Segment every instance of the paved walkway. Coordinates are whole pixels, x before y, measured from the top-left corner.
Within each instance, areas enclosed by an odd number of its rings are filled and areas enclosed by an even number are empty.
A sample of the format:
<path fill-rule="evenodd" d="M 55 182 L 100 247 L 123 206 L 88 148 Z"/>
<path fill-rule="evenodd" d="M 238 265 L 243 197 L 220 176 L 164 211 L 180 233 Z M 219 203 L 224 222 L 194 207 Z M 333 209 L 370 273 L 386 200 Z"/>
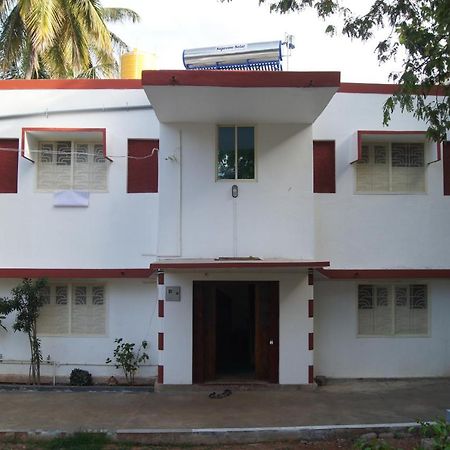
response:
<path fill-rule="evenodd" d="M 69 431 L 83 430 L 158 429 L 181 429 L 247 427 L 291 427 L 317 425 L 360 424 L 381 424 L 414 422 L 418 419 L 431 419 L 445 415 L 445 410 L 450 408 L 450 378 L 437 380 L 338 383 L 313 390 L 309 389 L 284 391 L 237 391 L 222 399 L 210 399 L 207 392 L 150 393 L 110 392 L 64 392 L 0 391 L 0 431 L 60 430 Z"/>

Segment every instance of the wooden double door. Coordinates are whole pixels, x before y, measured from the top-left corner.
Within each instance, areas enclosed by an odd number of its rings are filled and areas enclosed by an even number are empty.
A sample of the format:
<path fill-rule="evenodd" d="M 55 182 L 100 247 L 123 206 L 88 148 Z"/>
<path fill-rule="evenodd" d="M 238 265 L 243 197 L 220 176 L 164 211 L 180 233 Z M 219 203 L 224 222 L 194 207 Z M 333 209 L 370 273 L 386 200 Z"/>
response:
<path fill-rule="evenodd" d="M 193 383 L 201 383 L 214 380 L 260 380 L 278 384 L 279 350 L 279 283 L 275 281 L 254 282 L 240 281 L 221 281 L 219 282 L 194 282 L 193 287 Z"/>

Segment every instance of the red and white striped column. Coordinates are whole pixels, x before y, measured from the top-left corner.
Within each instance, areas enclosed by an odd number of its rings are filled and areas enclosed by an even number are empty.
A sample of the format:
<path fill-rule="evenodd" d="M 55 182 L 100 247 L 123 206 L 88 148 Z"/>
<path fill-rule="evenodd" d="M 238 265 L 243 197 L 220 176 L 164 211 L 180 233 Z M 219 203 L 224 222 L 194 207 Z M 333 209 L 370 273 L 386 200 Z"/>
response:
<path fill-rule="evenodd" d="M 308 280 L 309 296 L 307 308 L 308 320 L 308 337 L 307 341 L 308 357 L 309 362 L 308 367 L 308 383 L 310 384 L 314 383 L 314 274 L 313 269 L 308 269 Z"/>
<path fill-rule="evenodd" d="M 164 272 L 160 271 L 162 272 L 158 272 L 157 279 L 158 301 L 158 361 L 157 380 L 158 384 L 164 384 L 164 330 L 165 296 Z"/>

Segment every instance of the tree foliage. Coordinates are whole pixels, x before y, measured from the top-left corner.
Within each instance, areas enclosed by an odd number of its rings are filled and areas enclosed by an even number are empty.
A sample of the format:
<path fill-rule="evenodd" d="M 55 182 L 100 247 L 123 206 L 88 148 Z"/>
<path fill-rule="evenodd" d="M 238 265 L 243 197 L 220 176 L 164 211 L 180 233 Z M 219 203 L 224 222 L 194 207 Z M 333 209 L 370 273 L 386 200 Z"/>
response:
<path fill-rule="evenodd" d="M 124 8 L 103 8 L 99 0 L 0 0 L 0 77 L 5 78 L 17 77 L 26 78 L 96 78 L 104 76 L 110 77 L 116 74 L 118 65 L 115 56 L 115 50 L 127 49 L 126 44 L 117 36 L 108 30 L 107 23 L 120 22 L 127 20 L 138 21 L 139 17 L 134 11 Z"/>
<path fill-rule="evenodd" d="M 388 124 L 394 109 L 398 106 L 403 111 L 412 112 L 417 119 L 424 120 L 428 125 L 428 136 L 437 141 L 444 141 L 450 128 L 450 0 L 374 0 L 366 13 L 361 15 L 355 15 L 344 4 L 346 0 L 259 0 L 259 4 L 268 3 L 271 11 L 280 13 L 299 12 L 307 8 L 314 8 L 320 18 L 326 19 L 339 15 L 343 21 L 341 32 L 348 37 L 367 41 L 376 35 L 381 37 L 375 49 L 379 62 L 383 63 L 396 57 L 402 57 L 401 70 L 390 74 L 390 80 L 400 85 L 398 91 L 388 99 L 384 106 L 384 124 Z M 334 34 L 338 31 L 334 25 L 327 25 L 326 33 Z"/>
<path fill-rule="evenodd" d="M 16 313 L 15 321 L 13 325 L 13 330 L 23 332 L 27 334 L 30 346 L 30 383 L 35 384 L 40 384 L 40 365 L 42 358 L 40 347 L 40 340 L 37 336 L 37 320 L 39 316 L 40 309 L 43 305 L 45 301 L 44 291 L 48 282 L 44 279 L 39 279 L 34 281 L 30 279 L 24 279 L 21 284 L 12 289 L 10 298 L 0 298 L 0 314 L 5 316 L 12 312 Z"/>

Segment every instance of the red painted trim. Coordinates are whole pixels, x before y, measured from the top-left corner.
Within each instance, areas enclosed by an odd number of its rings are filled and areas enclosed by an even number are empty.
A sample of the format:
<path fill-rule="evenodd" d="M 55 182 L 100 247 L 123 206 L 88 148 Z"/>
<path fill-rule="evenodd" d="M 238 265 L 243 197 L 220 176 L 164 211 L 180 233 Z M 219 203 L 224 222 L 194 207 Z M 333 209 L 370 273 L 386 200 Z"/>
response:
<path fill-rule="evenodd" d="M 312 269 L 309 269 L 308 272 L 308 285 L 314 285 L 314 274 Z"/>
<path fill-rule="evenodd" d="M 314 367 L 313 365 L 309 365 L 308 368 L 308 383 L 311 384 L 314 382 Z"/>
<path fill-rule="evenodd" d="M 147 278 L 151 276 L 151 269 L 67 269 L 37 268 L 0 268 L 0 278 Z"/>
<path fill-rule="evenodd" d="M 23 127 L 21 134 L 21 156 L 30 161 L 34 162 L 33 160 L 25 156 L 25 134 L 29 132 L 39 131 L 60 133 L 67 132 L 98 132 L 102 133 L 102 139 L 103 151 L 104 157 L 110 161 L 113 161 L 107 156 L 106 145 L 106 128 L 59 128 L 51 127 L 47 128 L 43 127 Z"/>
<path fill-rule="evenodd" d="M 308 302 L 308 316 L 309 318 L 313 318 L 314 316 L 314 301 L 313 299 L 309 299 Z"/>
<path fill-rule="evenodd" d="M 357 158 L 354 162 L 361 160 L 362 156 L 362 143 L 364 135 L 396 135 L 394 136 L 403 135 L 411 135 L 426 136 L 426 131 L 419 131 L 415 130 L 411 131 L 404 130 L 398 131 L 400 130 L 357 130 Z M 437 142 L 436 152 L 437 158 L 435 162 L 441 160 L 441 146 L 440 142 Z"/>
<path fill-rule="evenodd" d="M 164 318 L 164 300 L 158 300 L 158 317 L 160 318 Z"/>
<path fill-rule="evenodd" d="M 314 333 L 310 332 L 312 333 L 308 333 L 308 350 L 313 350 L 314 348 Z"/>
<path fill-rule="evenodd" d="M 73 89 L 77 90 L 84 89 L 88 90 L 107 89 L 142 89 L 142 84 L 141 80 L 123 79 L 106 79 L 96 80 L 90 79 L 62 80 L 64 79 L 57 80 L 53 79 L 53 80 L 42 79 L 40 80 L 4 80 L 0 81 L 0 90 L 36 90 Z"/>
<path fill-rule="evenodd" d="M 159 384 L 163 384 L 164 382 L 164 366 L 162 365 L 158 365 L 157 377 L 157 381 Z"/>
<path fill-rule="evenodd" d="M 450 269 L 318 269 L 319 272 L 326 277 L 332 279 L 391 279 L 414 278 L 450 278 Z"/>
<path fill-rule="evenodd" d="M 158 350 L 163 351 L 164 349 L 164 333 L 160 332 L 158 332 Z"/>
<path fill-rule="evenodd" d="M 164 270 L 171 269 L 189 270 L 196 269 L 240 269 L 253 268 L 263 269 L 274 268 L 320 268 L 329 266 L 329 261 L 288 261 L 254 261 L 250 262 L 238 261 L 226 261 L 220 262 L 216 261 L 194 262 L 185 262 L 174 260 L 174 262 L 156 262 L 151 264 L 150 268 L 152 272 L 164 269 Z"/>
<path fill-rule="evenodd" d="M 159 273 L 158 274 L 158 279 L 157 277 L 158 283 L 158 285 L 164 285 L 164 274 L 165 273 L 161 272 Z M 150 268 L 151 270 L 151 267 Z"/>
<path fill-rule="evenodd" d="M 384 84 L 350 83 L 346 83 L 342 82 L 338 91 L 340 93 L 372 94 L 385 94 L 392 95 L 399 91 L 399 85 L 395 84 Z M 445 95 L 445 88 L 441 86 L 436 86 L 431 88 L 428 94 L 431 95 Z M 420 86 L 418 86 L 418 91 L 419 93 Z"/>
<path fill-rule="evenodd" d="M 244 88 L 263 87 L 283 87 L 292 88 L 315 87 L 340 87 L 340 72 L 282 72 L 260 71 L 244 71 L 190 70 L 160 70 L 158 71 L 143 71 L 142 78 L 142 84 L 145 86 L 188 86 L 211 87 L 240 87 Z"/>

